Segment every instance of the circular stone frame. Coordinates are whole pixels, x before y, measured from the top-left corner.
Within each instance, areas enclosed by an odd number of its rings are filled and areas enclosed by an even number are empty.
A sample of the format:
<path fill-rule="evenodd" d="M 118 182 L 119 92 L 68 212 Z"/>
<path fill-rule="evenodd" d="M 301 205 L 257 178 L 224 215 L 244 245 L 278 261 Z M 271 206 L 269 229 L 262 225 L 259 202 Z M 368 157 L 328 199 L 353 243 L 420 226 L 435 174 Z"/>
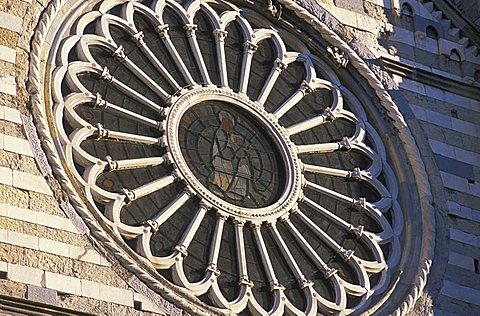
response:
<path fill-rule="evenodd" d="M 302 180 L 301 163 L 297 156 L 295 149 L 286 130 L 277 121 L 274 116 L 266 112 L 262 107 L 241 94 L 235 93 L 229 89 L 202 87 L 187 91 L 172 101 L 173 105 L 169 107 L 166 116 L 165 141 L 170 151 L 172 160 L 180 175 L 194 191 L 207 200 L 220 213 L 226 216 L 230 215 L 239 220 L 260 224 L 264 222 L 272 222 L 284 215 L 293 207 L 302 193 Z M 193 174 L 183 156 L 178 139 L 178 129 L 180 121 L 187 110 L 201 102 L 210 100 L 222 101 L 238 107 L 252 115 L 256 120 L 262 123 L 263 127 L 269 131 L 274 143 L 278 144 L 286 167 L 286 178 L 285 188 L 278 201 L 268 206 L 254 209 L 242 207 L 226 202 L 208 190 Z"/>
<path fill-rule="evenodd" d="M 63 23 L 68 23 L 76 19 L 79 13 L 92 8 L 93 4 L 69 0 L 51 0 L 40 18 L 34 33 L 30 58 L 30 71 L 28 81 L 28 91 L 36 126 L 46 155 L 36 158 L 40 161 L 48 161 L 52 170 L 44 165 L 42 171 L 46 175 L 53 173 L 63 189 L 68 195 L 69 201 L 87 224 L 94 239 L 109 251 L 129 270 L 151 288 L 181 308 L 198 315 L 216 315 L 222 312 L 203 303 L 194 296 L 160 278 L 153 268 L 143 263 L 135 253 L 122 245 L 121 240 L 103 223 L 91 213 L 82 196 L 78 192 L 77 184 L 72 183 L 56 144 L 57 136 L 49 129 L 52 123 L 48 107 L 51 103 L 50 89 L 44 85 L 50 80 L 50 68 L 54 63 L 49 54 L 58 49 L 58 40 L 63 34 L 57 35 Z M 349 57 L 349 68 L 365 78 L 365 82 L 374 92 L 381 108 L 389 119 L 392 127 L 397 133 L 398 139 L 403 143 L 405 160 L 411 167 L 411 174 L 405 177 L 416 188 L 415 197 L 419 203 L 416 226 L 420 245 L 416 245 L 415 256 L 418 260 L 406 277 L 405 285 L 395 297 L 395 307 L 388 308 L 396 315 L 406 315 L 413 307 L 416 301 L 422 294 L 430 268 L 434 250 L 435 220 L 430 186 L 423 161 L 411 132 L 401 113 L 384 86 L 362 58 L 331 29 L 336 26 L 324 21 L 335 19 L 319 5 L 306 1 L 277 0 L 286 11 L 290 12 L 300 20 L 306 21 L 328 45 L 333 45 Z M 375 311 L 382 307 L 391 296 L 395 295 L 393 291 L 384 294 L 375 306 L 371 306 L 367 313 Z"/>

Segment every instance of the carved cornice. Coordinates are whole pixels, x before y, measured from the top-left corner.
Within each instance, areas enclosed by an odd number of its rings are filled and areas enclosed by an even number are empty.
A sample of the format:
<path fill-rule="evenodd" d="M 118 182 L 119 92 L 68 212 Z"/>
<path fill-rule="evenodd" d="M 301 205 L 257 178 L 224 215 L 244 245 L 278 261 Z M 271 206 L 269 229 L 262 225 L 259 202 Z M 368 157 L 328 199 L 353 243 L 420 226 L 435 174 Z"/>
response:
<path fill-rule="evenodd" d="M 472 24 L 472 22 L 465 18 L 465 15 L 454 5 L 448 0 L 430 0 L 434 5 L 439 10 L 452 22 L 452 25 L 460 29 L 463 36 L 467 37 L 471 41 L 473 45 L 480 49 L 480 31 L 478 27 Z M 470 44 L 466 47 L 471 46 Z"/>
<path fill-rule="evenodd" d="M 466 97 L 474 99 L 478 97 L 478 92 L 480 87 L 480 83 L 476 82 L 472 82 L 471 84 L 466 84 L 465 82 L 449 77 L 443 76 L 434 72 L 421 69 L 400 61 L 391 59 L 387 57 L 380 57 L 379 62 L 388 72 L 394 74 L 416 81 L 435 87 L 442 90 Z"/>

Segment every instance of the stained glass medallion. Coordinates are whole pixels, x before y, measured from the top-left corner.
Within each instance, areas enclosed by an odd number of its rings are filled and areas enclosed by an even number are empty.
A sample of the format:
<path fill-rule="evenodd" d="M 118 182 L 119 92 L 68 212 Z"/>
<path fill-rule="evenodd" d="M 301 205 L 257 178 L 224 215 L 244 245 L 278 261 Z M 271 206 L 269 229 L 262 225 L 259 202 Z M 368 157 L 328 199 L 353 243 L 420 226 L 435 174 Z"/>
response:
<path fill-rule="evenodd" d="M 270 205 L 278 199 L 284 189 L 285 168 L 282 155 L 277 146 L 272 140 L 267 130 L 262 128 L 261 123 L 246 112 L 238 109 L 232 104 L 210 101 L 205 101 L 189 109 L 182 118 L 179 125 L 179 141 L 183 156 L 195 175 L 205 187 L 219 197 L 230 203 L 247 208 L 259 208 Z"/>

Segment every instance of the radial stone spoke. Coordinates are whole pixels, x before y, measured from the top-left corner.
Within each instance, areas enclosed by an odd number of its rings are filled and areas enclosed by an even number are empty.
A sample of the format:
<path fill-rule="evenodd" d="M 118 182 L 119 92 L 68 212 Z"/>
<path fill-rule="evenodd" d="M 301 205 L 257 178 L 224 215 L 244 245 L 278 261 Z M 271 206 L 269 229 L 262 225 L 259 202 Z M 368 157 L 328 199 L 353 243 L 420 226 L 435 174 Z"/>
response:
<path fill-rule="evenodd" d="M 183 205 L 187 202 L 190 197 L 191 197 L 192 193 L 188 191 L 185 191 L 180 194 L 171 202 L 164 208 L 155 216 L 146 222 L 155 230 L 159 230 L 157 229 L 166 221 Z"/>
<path fill-rule="evenodd" d="M 144 54 L 147 58 L 152 64 L 167 80 L 173 87 L 177 90 L 181 88 L 179 85 L 170 73 L 156 56 L 150 49 L 143 40 L 143 36 L 141 37 L 134 37 L 138 45 Z"/>
<path fill-rule="evenodd" d="M 346 250 L 342 247 L 332 238 L 323 230 L 319 227 L 309 218 L 299 210 L 296 214 L 299 216 L 301 221 L 308 227 L 324 242 L 331 248 L 337 252 L 337 253 L 341 254 L 344 259 L 348 260 L 353 254 L 353 250 Z"/>
<path fill-rule="evenodd" d="M 123 170 L 143 168 L 160 165 L 164 163 L 165 159 L 162 157 L 157 157 L 141 158 L 135 159 L 117 160 L 113 160 L 109 155 L 106 158 L 107 161 L 108 171 L 119 170 Z"/>
<path fill-rule="evenodd" d="M 309 93 L 313 92 L 313 90 L 310 86 L 306 81 L 303 81 L 303 82 L 300 88 L 281 105 L 279 107 L 273 114 L 279 119 L 285 114 L 292 108 Z"/>
<path fill-rule="evenodd" d="M 334 120 L 335 118 L 329 108 L 327 108 L 324 113 L 320 115 L 310 119 L 291 126 L 287 128 L 289 135 L 294 135 L 305 131 L 314 128 L 323 124 L 326 122 L 330 122 Z"/>
<path fill-rule="evenodd" d="M 198 43 L 195 32 L 197 29 L 197 25 L 193 24 L 188 24 L 184 26 L 184 27 L 187 33 L 188 40 L 192 49 L 195 59 L 196 62 L 199 67 L 203 79 L 205 83 L 210 84 L 211 84 L 211 82 L 205 63 L 199 46 Z"/>
<path fill-rule="evenodd" d="M 216 48 L 217 52 L 220 75 L 221 86 L 224 87 L 228 87 L 228 78 L 226 60 L 225 45 L 225 39 L 227 36 L 228 32 L 225 31 L 220 29 L 215 29 L 213 32 L 216 42 Z"/>
<path fill-rule="evenodd" d="M 255 225 L 254 228 L 255 238 L 258 245 L 260 249 L 260 253 L 265 272 L 266 272 L 270 285 L 272 291 L 276 289 L 284 289 L 284 287 L 280 285 L 278 280 L 276 277 L 271 260 L 268 253 L 266 245 L 261 232 L 261 225 Z"/>
<path fill-rule="evenodd" d="M 324 187 L 312 182 L 307 180 L 306 182 L 306 186 L 311 189 L 317 192 L 324 194 L 337 200 L 342 201 L 348 204 L 352 204 L 353 205 L 356 201 L 355 199 L 342 194 L 332 190 Z"/>
<path fill-rule="evenodd" d="M 322 270 L 326 278 L 328 278 L 338 272 L 336 269 L 331 268 L 322 260 L 318 254 L 301 234 L 289 219 L 287 219 L 283 222 L 285 222 L 295 238 L 302 248 L 311 259 L 318 268 Z"/>
<path fill-rule="evenodd" d="M 281 251 L 291 270 L 294 274 L 297 280 L 302 288 L 308 282 L 305 277 L 297 263 L 294 257 L 288 248 L 276 225 L 277 224 L 272 224 L 271 227 L 273 231 L 273 235 L 275 240 Z"/>
<path fill-rule="evenodd" d="M 196 233 L 207 211 L 207 207 L 203 205 L 200 205 L 195 216 L 189 224 L 181 238 L 178 245 L 176 247 L 179 251 L 186 255 L 187 251 L 187 247 L 188 248 Z"/>
<path fill-rule="evenodd" d="M 136 143 L 140 143 L 149 145 L 160 144 L 160 139 L 158 138 L 151 137 L 133 134 L 114 131 L 109 130 L 104 128 L 101 124 L 97 124 L 97 139 L 110 139 L 118 141 L 124 141 Z"/>
<path fill-rule="evenodd" d="M 169 175 L 158 179 L 132 190 L 123 189 L 129 201 L 132 201 L 148 195 L 165 187 L 169 185 L 175 181 L 175 177 L 173 175 Z"/>
<path fill-rule="evenodd" d="M 121 60 L 130 71 L 139 79 L 151 89 L 159 96 L 164 100 L 168 99 L 169 95 L 166 91 L 162 88 L 151 78 L 133 62 L 125 55 L 123 46 L 121 44 L 115 52 L 114 51 L 114 56 Z M 143 43 L 143 34 L 142 32 L 136 35 L 142 34 L 141 36 L 133 37 L 139 41 L 137 38 L 142 38 Z"/>
<path fill-rule="evenodd" d="M 160 36 L 166 47 L 170 55 L 173 59 L 176 65 L 180 70 L 185 79 L 190 85 L 196 84 L 191 75 L 175 47 L 168 34 L 169 29 L 168 24 L 163 24 L 165 25 L 160 25 L 156 27 L 156 31 Z"/>
<path fill-rule="evenodd" d="M 102 108 L 109 112 L 115 113 L 122 117 L 130 119 L 154 128 L 159 128 L 160 122 L 157 121 L 144 116 L 135 112 L 131 111 L 119 106 L 109 102 L 103 99 L 101 95 L 97 92 L 94 107 Z"/>
<path fill-rule="evenodd" d="M 218 275 L 220 272 L 218 269 L 218 260 L 219 256 L 222 237 L 225 222 L 227 217 L 217 213 L 217 221 L 214 233 L 212 240 L 210 249 L 209 264 L 207 269 L 213 272 Z"/>
<path fill-rule="evenodd" d="M 240 284 L 246 284 L 253 287 L 253 283 L 249 280 L 247 268 L 247 263 L 245 249 L 243 230 L 244 226 L 244 222 L 240 221 L 235 221 L 236 248 L 237 254 L 237 261 L 239 265 Z"/>
<path fill-rule="evenodd" d="M 138 92 L 122 82 L 113 77 L 109 72 L 108 68 L 105 67 L 101 75 L 102 79 L 113 84 L 117 88 L 121 91 L 139 102 L 152 109 L 158 112 L 161 112 L 161 107 L 157 104 Z"/>
<path fill-rule="evenodd" d="M 246 93 L 248 85 L 251 68 L 252 59 L 255 52 L 257 50 L 258 46 L 248 41 L 244 43 L 244 53 L 242 62 L 242 66 L 239 91 L 241 93 Z"/>
<path fill-rule="evenodd" d="M 264 104 L 274 86 L 274 85 L 282 71 L 286 69 L 288 65 L 284 63 L 284 62 L 277 58 L 275 61 L 275 68 L 272 69 L 266 82 L 261 91 L 257 101 L 261 104 Z"/>
<path fill-rule="evenodd" d="M 351 146 L 349 141 L 348 138 L 344 138 L 343 140 L 335 143 L 325 143 L 317 144 L 301 145 L 297 145 L 297 150 L 299 154 L 314 153 L 327 153 L 334 152 L 340 150 L 347 150 L 351 149 Z"/>
<path fill-rule="evenodd" d="M 331 168 L 327 167 L 312 165 L 308 164 L 304 164 L 302 169 L 306 172 L 320 174 L 331 176 L 347 178 L 351 177 L 352 172 L 344 170 Z"/>

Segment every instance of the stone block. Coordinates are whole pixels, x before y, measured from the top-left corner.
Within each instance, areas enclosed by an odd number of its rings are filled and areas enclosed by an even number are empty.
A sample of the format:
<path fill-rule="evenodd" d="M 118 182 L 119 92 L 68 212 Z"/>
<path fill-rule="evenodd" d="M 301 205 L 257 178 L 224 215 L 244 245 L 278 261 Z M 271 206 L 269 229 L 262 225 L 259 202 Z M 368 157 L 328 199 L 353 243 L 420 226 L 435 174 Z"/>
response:
<path fill-rule="evenodd" d="M 473 177 L 473 166 L 438 154 L 435 154 L 434 157 L 438 167 L 441 171 L 461 177 L 461 178 L 470 179 Z"/>
<path fill-rule="evenodd" d="M 444 172 L 440 171 L 440 175 L 445 186 L 451 189 L 463 192 L 468 193 L 469 191 L 468 183 L 466 179 Z"/>
<path fill-rule="evenodd" d="M 429 139 L 428 141 L 433 152 L 451 158 L 455 158 L 455 150 L 453 146 L 444 143 L 436 140 Z"/>
<path fill-rule="evenodd" d="M 466 219 L 470 219 L 472 218 L 471 209 L 464 207 L 457 203 L 452 201 L 447 201 L 448 214 L 451 215 L 464 218 Z"/>
<path fill-rule="evenodd" d="M 127 306 L 134 307 L 134 302 L 133 291 L 129 289 L 123 289 L 105 285 L 100 284 L 100 299 L 106 301 Z"/>
<path fill-rule="evenodd" d="M 396 26 L 392 34 L 389 39 L 391 41 L 401 42 L 406 43 L 413 43 L 414 41 L 414 34 L 412 31 L 402 28 Z"/>
<path fill-rule="evenodd" d="M 438 54 L 435 52 L 428 51 L 426 47 L 424 47 L 420 48 L 416 46 L 414 49 L 415 55 L 415 61 L 416 61 L 423 64 L 428 67 L 435 68 L 441 68 L 438 58 Z M 426 39 L 421 40 L 425 42 Z"/>
<path fill-rule="evenodd" d="M 0 165 L 0 183 L 12 186 L 13 180 L 13 172 L 10 168 L 2 167 Z"/>
<path fill-rule="evenodd" d="M 448 72 L 439 69 L 433 68 L 432 69 L 432 73 L 437 74 L 444 77 L 448 79 L 460 81 L 464 81 L 465 80 L 464 77 L 462 77 L 458 75 Z"/>
<path fill-rule="evenodd" d="M 456 147 L 452 147 L 454 148 L 455 156 L 456 159 L 473 165 L 476 166 L 480 167 L 480 154 L 460 148 Z"/>
<path fill-rule="evenodd" d="M 8 263 L 6 262 L 0 261 L 0 272 L 7 273 L 8 271 Z"/>
<path fill-rule="evenodd" d="M 52 196 L 53 194 L 51 190 L 47 184 L 46 180 L 41 176 L 31 174 L 15 170 L 13 170 L 13 177 L 12 186 L 22 189 L 36 192 Z"/>
<path fill-rule="evenodd" d="M 7 121 L 15 123 L 21 125 L 22 123 L 20 112 L 17 110 L 9 107 L 3 106 L 2 105 L 3 109 L 4 115 L 3 119 Z"/>
<path fill-rule="evenodd" d="M 427 120 L 428 121 L 436 125 L 446 128 L 452 129 L 452 117 L 438 113 L 434 111 L 426 110 Z"/>
<path fill-rule="evenodd" d="M 111 264 L 109 260 L 103 255 L 100 255 L 100 265 L 105 266 L 111 266 Z"/>
<path fill-rule="evenodd" d="M 0 45 L 0 60 L 8 62 L 14 64 L 16 59 L 16 50 L 6 46 Z"/>
<path fill-rule="evenodd" d="M 82 296 L 100 300 L 100 285 L 99 283 L 87 280 L 81 279 L 81 294 Z"/>
<path fill-rule="evenodd" d="M 475 182 L 473 183 L 468 183 L 469 190 L 470 194 L 474 195 L 475 196 L 479 196 L 480 198 L 480 183 Z"/>
<path fill-rule="evenodd" d="M 472 220 L 477 221 L 475 222 L 480 222 L 480 211 L 474 210 L 472 210 Z"/>
<path fill-rule="evenodd" d="M 480 291 L 478 290 L 463 286 L 450 281 L 444 281 L 443 288 L 442 286 L 441 294 L 454 298 L 461 301 L 480 306 Z"/>
<path fill-rule="evenodd" d="M 474 152 L 478 154 L 480 154 L 480 138 L 475 136 L 471 136 L 469 135 L 457 133 L 461 138 L 461 142 L 458 143 L 461 144 L 461 148 L 468 151 Z"/>
<path fill-rule="evenodd" d="M 57 292 L 54 290 L 33 285 L 28 284 L 27 287 L 26 296 L 27 300 L 34 301 L 51 305 L 57 305 Z"/>
<path fill-rule="evenodd" d="M 20 32 L 22 26 L 23 20 L 22 18 L 14 15 L 3 12 L 0 12 L 0 28 L 4 28 L 18 33 Z"/>
<path fill-rule="evenodd" d="M 439 40 L 439 46 L 440 50 L 439 53 L 444 55 L 449 56 L 452 49 L 456 49 L 457 51 L 460 55 L 463 61 L 464 57 L 464 47 L 456 42 L 451 41 L 441 38 Z"/>
<path fill-rule="evenodd" d="M 77 278 L 63 275 L 46 271 L 45 274 L 45 284 L 47 288 L 53 289 L 58 291 L 58 292 L 77 295 L 81 295 L 81 280 Z"/>
<path fill-rule="evenodd" d="M 38 224 L 43 226 L 60 230 L 64 230 L 72 233 L 79 234 L 78 230 L 75 227 L 71 221 L 67 218 L 38 211 L 28 209 L 0 202 L 0 216 L 4 216 L 10 218 L 20 220 L 26 222 Z"/>
<path fill-rule="evenodd" d="M 363 7 L 363 0 L 336 0 L 335 3 L 336 6 L 340 8 L 346 9 L 350 11 L 361 12 L 363 12 L 364 8 Z"/>
<path fill-rule="evenodd" d="M 401 56 L 401 60 L 415 60 L 415 56 L 414 47 L 410 45 L 407 43 L 399 41 L 394 41 L 394 45 L 397 51 L 396 56 Z M 403 77 L 399 76 L 397 77 L 401 80 L 399 81 L 395 80 L 397 83 L 401 85 Z"/>
<path fill-rule="evenodd" d="M 38 250 L 39 248 L 39 238 L 35 236 L 32 236 L 12 231 L 8 231 L 7 234 L 8 243 L 12 245 Z"/>
<path fill-rule="evenodd" d="M 478 137 L 480 136 L 480 126 L 472 123 L 453 118 L 452 121 L 452 126 L 451 128 L 455 130 L 471 136 Z"/>
<path fill-rule="evenodd" d="M 8 243 L 8 231 L 4 229 L 0 229 L 0 242 L 4 243 Z"/>
<path fill-rule="evenodd" d="M 476 247 L 480 247 L 480 236 L 464 232 L 460 230 L 452 228 L 450 228 L 450 239 L 456 240 L 456 241 Z"/>
<path fill-rule="evenodd" d="M 25 208 L 22 208 L 5 204 L 6 210 L 6 216 L 10 218 L 19 220 L 32 223 L 36 223 L 37 219 L 36 212 L 30 210 Z"/>
<path fill-rule="evenodd" d="M 458 316 L 458 314 L 452 313 L 448 311 L 445 311 L 441 309 L 437 308 L 434 307 L 433 311 L 433 315 L 438 316 Z"/>
<path fill-rule="evenodd" d="M 6 217 L 7 215 L 7 204 L 5 203 L 1 203 L 0 201 L 0 216 L 2 216 Z"/>
<path fill-rule="evenodd" d="M 475 111 L 480 112 L 480 101 L 461 96 L 450 92 L 445 91 L 444 95 L 445 97 L 445 101 L 457 106 L 462 107 L 464 107 Z"/>
<path fill-rule="evenodd" d="M 30 145 L 28 141 L 28 140 L 23 139 L 15 137 L 8 135 L 4 135 L 4 150 L 16 153 L 27 156 L 32 157 L 34 156 Z"/>
<path fill-rule="evenodd" d="M 433 54 L 437 54 L 439 50 L 437 40 L 427 37 L 425 37 L 421 36 L 424 37 L 420 40 L 416 41 L 416 47 L 423 50 Z"/>
<path fill-rule="evenodd" d="M 166 315 L 164 311 L 158 306 L 145 296 L 141 294 L 137 293 L 134 293 L 134 301 L 142 303 L 141 304 L 141 310 L 143 311 L 147 311 L 157 313 L 162 315 Z"/>
<path fill-rule="evenodd" d="M 378 31 L 380 27 L 380 22 L 375 19 L 368 16 L 362 13 L 356 13 L 355 15 L 357 22 L 357 28 L 361 30 L 376 34 Z"/>
<path fill-rule="evenodd" d="M 4 76 L 0 76 L 0 92 L 3 93 L 11 95 L 16 96 L 16 84 L 15 77 L 10 75 L 2 75 Z"/>
<path fill-rule="evenodd" d="M 99 253 L 96 250 L 92 249 L 88 249 L 81 247 L 70 245 L 69 248 L 69 256 L 72 258 L 83 261 L 99 265 L 101 264 L 101 257 Z"/>
<path fill-rule="evenodd" d="M 334 6 L 331 6 L 331 10 L 330 13 L 340 21 L 340 22 L 353 27 L 357 27 L 357 24 L 356 13 L 352 11 Z"/>
<path fill-rule="evenodd" d="M 400 87 L 400 88 L 408 90 L 414 92 L 424 95 L 426 95 L 425 89 L 425 85 L 421 83 L 406 78 L 402 78 L 403 81 L 401 82 Z"/>
<path fill-rule="evenodd" d="M 416 119 L 424 121 L 428 121 L 427 120 L 426 110 L 420 106 L 410 105 L 411 108 L 414 114 Z"/>
<path fill-rule="evenodd" d="M 10 263 L 8 263 L 8 268 L 7 275 L 8 279 L 13 281 L 39 286 L 41 286 L 42 279 L 43 277 L 44 271 L 39 269 Z"/>
<path fill-rule="evenodd" d="M 473 258 L 460 254 L 450 251 L 449 256 L 448 264 L 454 265 L 470 271 L 474 271 L 474 269 Z"/>
<path fill-rule="evenodd" d="M 53 215 L 42 212 L 36 212 L 37 219 L 37 223 L 44 226 L 57 229 L 63 230 L 74 233 L 78 234 L 78 231 L 69 219 L 58 216 Z"/>
<path fill-rule="evenodd" d="M 39 250 L 42 251 L 53 254 L 66 257 L 69 257 L 69 245 L 64 243 L 44 238 L 39 238 Z"/>

